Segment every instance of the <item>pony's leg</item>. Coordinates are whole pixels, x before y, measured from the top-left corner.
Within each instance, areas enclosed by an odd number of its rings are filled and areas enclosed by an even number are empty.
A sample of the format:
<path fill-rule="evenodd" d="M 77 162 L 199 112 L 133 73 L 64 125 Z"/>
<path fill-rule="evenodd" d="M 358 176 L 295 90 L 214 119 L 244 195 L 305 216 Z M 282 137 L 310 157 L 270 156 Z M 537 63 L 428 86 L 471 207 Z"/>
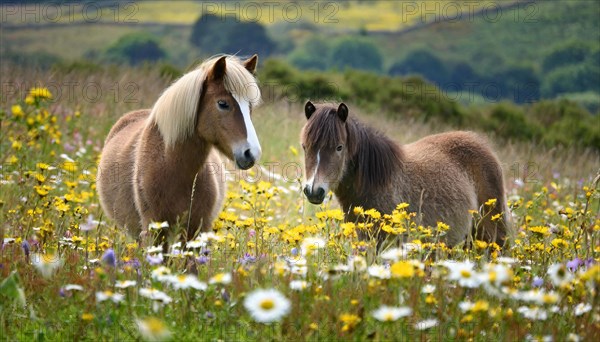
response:
<path fill-rule="evenodd" d="M 480 177 L 476 181 L 477 194 L 479 206 L 483 206 L 485 216 L 482 223 L 475 233 L 475 238 L 488 242 L 495 242 L 501 247 L 504 245 L 508 229 L 506 220 L 507 214 L 506 199 L 504 190 L 502 170 L 499 164 L 494 162 L 492 166 L 488 164 L 487 172 L 480 172 Z M 496 199 L 496 203 L 491 208 L 484 205 L 490 199 Z M 492 217 L 500 217 L 493 220 Z"/>

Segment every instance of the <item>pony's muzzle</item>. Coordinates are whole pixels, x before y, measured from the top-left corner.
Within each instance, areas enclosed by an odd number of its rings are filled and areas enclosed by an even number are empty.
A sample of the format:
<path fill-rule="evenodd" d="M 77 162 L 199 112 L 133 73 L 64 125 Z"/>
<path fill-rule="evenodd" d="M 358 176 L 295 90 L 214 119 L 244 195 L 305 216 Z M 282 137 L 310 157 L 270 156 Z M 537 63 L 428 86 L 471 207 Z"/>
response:
<path fill-rule="evenodd" d="M 260 152 L 254 152 L 249 148 L 246 149 L 242 151 L 244 152 L 234 154 L 234 158 L 237 166 L 242 170 L 246 170 L 252 167 L 260 156 Z"/>
<path fill-rule="evenodd" d="M 313 204 L 320 204 L 324 201 L 325 195 L 325 191 L 326 190 L 321 187 L 316 188 L 318 189 L 314 189 L 310 186 L 306 184 L 303 191 L 308 200 Z"/>

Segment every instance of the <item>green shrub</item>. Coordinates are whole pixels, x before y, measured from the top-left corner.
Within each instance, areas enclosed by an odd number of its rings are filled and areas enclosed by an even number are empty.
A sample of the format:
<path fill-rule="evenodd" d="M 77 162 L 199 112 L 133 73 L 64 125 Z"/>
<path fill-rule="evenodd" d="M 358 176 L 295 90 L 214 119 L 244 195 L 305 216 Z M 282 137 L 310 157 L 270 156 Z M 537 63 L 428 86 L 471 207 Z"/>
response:
<path fill-rule="evenodd" d="M 591 47 L 588 43 L 580 41 L 572 41 L 554 48 L 544 59 L 542 65 L 544 72 L 549 72 L 555 69 L 566 66 L 580 63 L 584 61 L 588 55 L 590 55 L 592 51 Z"/>
<path fill-rule="evenodd" d="M 148 61 L 152 62 L 157 61 L 166 57 L 166 53 L 161 47 L 157 39 L 145 33 L 134 33 L 125 35 L 120 38 L 106 50 L 105 57 L 108 61 L 116 63 L 127 63 L 130 65 L 137 65 L 143 62 Z"/>
<path fill-rule="evenodd" d="M 488 120 L 482 124 L 487 130 L 495 132 L 498 136 L 520 140 L 538 140 L 542 133 L 541 127 L 529 120 L 524 111 L 520 108 L 508 103 L 501 103 L 494 106 L 491 111 Z"/>
<path fill-rule="evenodd" d="M 581 63 L 557 68 L 545 76 L 541 89 L 542 95 L 547 98 L 552 98 L 563 94 L 590 91 L 600 93 L 600 67 L 589 63 Z"/>
<path fill-rule="evenodd" d="M 189 41 L 203 52 L 210 55 L 220 53 L 248 55 L 257 54 L 263 57 L 270 55 L 276 49 L 276 45 L 267 34 L 265 27 L 256 22 L 245 22 L 238 19 L 227 16 L 222 18 L 218 16 L 208 14 L 200 16 L 192 27 L 192 32 Z"/>
<path fill-rule="evenodd" d="M 394 76 L 399 75 L 421 75 L 426 79 L 439 85 L 442 86 L 448 81 L 448 72 L 443 62 L 434 54 L 426 50 L 417 50 L 412 52 L 403 60 L 392 65 L 389 70 L 389 74 Z"/>
<path fill-rule="evenodd" d="M 330 65 L 339 69 L 342 70 L 349 68 L 363 70 L 378 72 L 382 71 L 383 59 L 382 54 L 376 45 L 363 39 L 350 38 L 339 41 L 332 49 L 330 61 Z"/>

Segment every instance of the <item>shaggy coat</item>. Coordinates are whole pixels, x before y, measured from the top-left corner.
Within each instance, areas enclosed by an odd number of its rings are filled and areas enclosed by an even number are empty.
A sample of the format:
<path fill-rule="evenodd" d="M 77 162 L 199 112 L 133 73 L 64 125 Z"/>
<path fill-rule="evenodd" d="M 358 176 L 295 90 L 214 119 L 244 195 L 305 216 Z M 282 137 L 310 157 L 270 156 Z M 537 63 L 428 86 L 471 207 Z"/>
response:
<path fill-rule="evenodd" d="M 260 100 L 260 94 L 253 75 L 257 61 L 256 55 L 243 63 L 233 56 L 223 56 L 206 61 L 195 70 L 183 76 L 166 90 L 151 109 L 131 112 L 125 115 L 114 125 L 109 133 L 101 156 L 97 181 L 97 189 L 105 214 L 120 226 L 126 227 L 136 236 L 152 222 L 168 221 L 172 225 L 180 221 L 187 229 L 187 236 L 191 237 L 199 227 L 205 231 L 209 228 L 222 207 L 225 191 L 225 183 L 219 151 L 231 159 L 242 169 L 250 168 L 260 156 L 261 151 L 250 117 L 250 111 Z"/>
<path fill-rule="evenodd" d="M 444 241 L 451 246 L 462 243 L 473 230 L 478 239 L 503 245 L 508 232 L 508 214 L 503 183 L 503 174 L 499 161 L 484 138 L 472 132 L 458 131 L 432 135 L 410 144 L 401 146 L 379 132 L 348 115 L 348 107 L 342 103 L 338 108 L 327 105 L 314 105 L 309 101 L 304 108 L 308 120 L 302 131 L 301 139 L 305 153 L 306 176 L 307 180 L 304 192 L 311 203 L 320 204 L 329 190 L 333 191 L 344 211 L 346 221 L 354 221 L 358 218 L 353 213 L 353 207 L 374 208 L 383 213 L 391 213 L 400 202 L 409 203 L 409 210 L 418 214 L 417 219 L 422 225 L 436 227 L 438 220 L 451 226 Z M 474 227 L 471 210 L 478 210 L 488 199 L 497 199 L 496 203 L 485 217 L 481 227 Z M 500 213 L 501 219 L 492 221 L 491 217 Z"/>

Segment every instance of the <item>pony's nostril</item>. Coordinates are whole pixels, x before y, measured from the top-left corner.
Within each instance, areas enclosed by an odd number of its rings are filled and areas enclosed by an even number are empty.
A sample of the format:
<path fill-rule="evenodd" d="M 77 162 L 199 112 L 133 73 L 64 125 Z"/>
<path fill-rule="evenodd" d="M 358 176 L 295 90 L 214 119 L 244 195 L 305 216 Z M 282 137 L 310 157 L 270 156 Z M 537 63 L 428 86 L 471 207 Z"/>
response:
<path fill-rule="evenodd" d="M 308 185 L 306 186 L 305 186 L 303 191 L 304 193 L 307 197 L 310 196 L 310 190 Z"/>
<path fill-rule="evenodd" d="M 254 157 L 251 152 L 250 149 L 246 149 L 244 153 L 244 157 L 249 160 L 254 160 Z"/>
<path fill-rule="evenodd" d="M 325 193 L 325 190 L 323 188 L 319 187 L 317 191 L 317 197 L 321 198 L 324 197 Z"/>

